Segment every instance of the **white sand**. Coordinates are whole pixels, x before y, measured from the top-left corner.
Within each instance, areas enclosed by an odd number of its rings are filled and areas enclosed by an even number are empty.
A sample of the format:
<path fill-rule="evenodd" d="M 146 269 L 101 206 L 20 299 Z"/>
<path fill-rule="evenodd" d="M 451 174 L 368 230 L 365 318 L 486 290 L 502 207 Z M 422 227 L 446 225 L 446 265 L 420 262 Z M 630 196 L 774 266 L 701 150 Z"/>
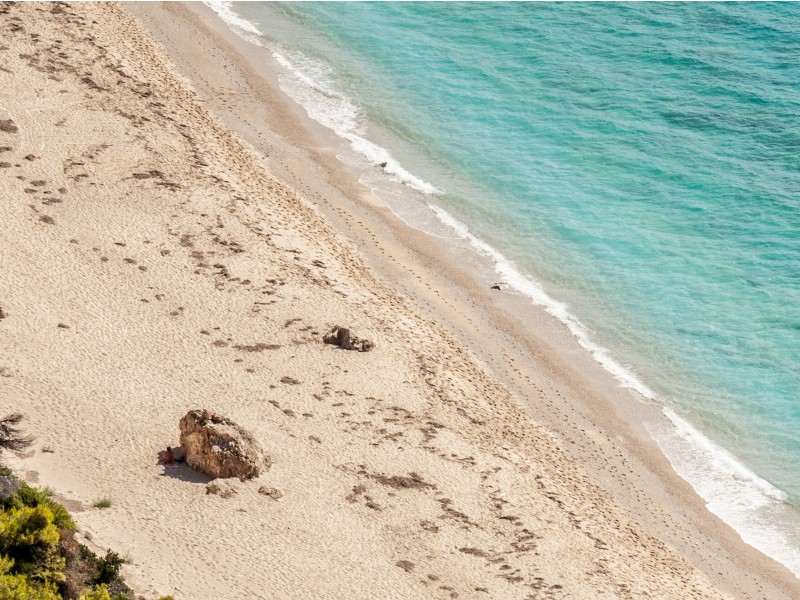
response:
<path fill-rule="evenodd" d="M 0 120 L 12 120 L 18 131 L 0 132 L 1 221 L 0 274 L 0 412 L 23 411 L 37 451 L 8 463 L 29 479 L 52 487 L 73 509 L 83 537 L 99 551 L 110 547 L 132 559 L 123 572 L 137 593 L 189 599 L 294 598 L 788 598 L 800 595 L 792 574 L 745 545 L 707 511 L 636 426 L 615 408 L 620 391 L 543 316 L 534 332 L 514 324 L 512 304 L 499 305 L 442 258 L 430 241 L 405 228 L 363 191 L 319 144 L 320 136 L 253 68 L 247 50 L 203 7 L 132 7 L 151 32 L 118 5 L 4 5 Z M 158 450 L 178 443 L 177 420 L 191 408 L 210 408 L 250 429 L 270 454 L 274 466 L 258 480 L 233 484 L 239 493 L 228 499 L 206 494 L 206 478 L 183 467 L 166 470 L 156 464 Z M 333 324 L 345 325 L 377 344 L 370 353 L 346 352 L 321 343 L 321 335 Z M 257 492 L 264 484 L 284 493 L 277 502 Z M 107 510 L 91 507 L 99 497 L 113 501 Z"/>

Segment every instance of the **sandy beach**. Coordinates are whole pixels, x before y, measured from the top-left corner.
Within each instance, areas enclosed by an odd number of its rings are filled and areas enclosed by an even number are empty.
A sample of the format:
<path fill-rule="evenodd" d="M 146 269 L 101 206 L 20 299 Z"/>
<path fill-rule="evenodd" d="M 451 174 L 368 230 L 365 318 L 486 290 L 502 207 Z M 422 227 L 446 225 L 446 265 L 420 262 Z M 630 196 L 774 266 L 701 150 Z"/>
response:
<path fill-rule="evenodd" d="M 74 513 L 82 541 L 100 552 L 110 548 L 129 558 L 122 572 L 136 592 L 148 597 L 169 593 L 179 600 L 266 598 L 730 598 L 775 600 L 800 597 L 800 583 L 787 569 L 744 544 L 673 471 L 643 426 L 660 418 L 659 408 L 634 397 L 580 349 L 563 325 L 512 295 L 484 288 L 434 239 L 406 226 L 378 201 L 335 156 L 336 140 L 281 93 L 264 49 L 245 43 L 206 6 L 191 4 L 25 4 L 0 5 L 0 176 L 3 182 L 0 206 L 0 412 L 24 412 L 26 431 L 37 437 L 33 452 L 5 461 L 30 482 L 51 488 Z M 178 420 L 195 407 L 214 410 L 250 430 L 271 457 L 272 467 L 257 480 L 230 483 L 230 498 L 205 493 L 209 479 L 184 465 L 168 470 L 157 464 L 158 451 L 178 443 Z M 323 343 L 322 336 L 337 324 L 375 343 L 371 352 L 348 352 Z M 281 491 L 278 500 L 257 492 L 264 485 Z M 92 506 L 100 498 L 111 500 L 107 509 Z"/>

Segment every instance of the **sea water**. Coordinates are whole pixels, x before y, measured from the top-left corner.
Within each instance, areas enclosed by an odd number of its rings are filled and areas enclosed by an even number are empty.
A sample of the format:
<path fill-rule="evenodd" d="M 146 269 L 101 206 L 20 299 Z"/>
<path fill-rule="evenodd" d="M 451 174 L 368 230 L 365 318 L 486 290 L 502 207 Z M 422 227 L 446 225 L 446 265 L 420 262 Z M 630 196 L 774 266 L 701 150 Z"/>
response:
<path fill-rule="evenodd" d="M 356 166 L 371 167 L 363 177 L 407 223 L 468 247 L 516 290 L 561 319 L 586 349 L 623 384 L 661 403 L 671 424 L 651 431 L 677 470 L 745 540 L 800 573 L 800 229 L 800 4 L 346 3 L 209 3 L 246 39 L 265 46 L 282 71 L 280 86 L 315 119 L 333 130 L 348 143 L 339 158 Z"/>

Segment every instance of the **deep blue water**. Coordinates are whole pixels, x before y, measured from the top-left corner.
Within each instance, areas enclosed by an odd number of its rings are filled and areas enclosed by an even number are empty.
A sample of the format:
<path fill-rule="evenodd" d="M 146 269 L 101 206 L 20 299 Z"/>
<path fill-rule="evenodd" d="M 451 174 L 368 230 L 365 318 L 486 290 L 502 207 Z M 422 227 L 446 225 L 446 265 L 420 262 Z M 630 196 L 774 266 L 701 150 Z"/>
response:
<path fill-rule="evenodd" d="M 497 271 L 570 323 L 577 336 L 625 382 L 659 400 L 684 430 L 678 437 L 698 451 L 673 449 L 672 461 L 721 515 L 730 517 L 747 540 L 764 528 L 768 546 L 800 574 L 800 536 L 777 542 L 766 529 L 772 511 L 800 505 L 800 4 L 524 3 L 234 3 L 233 10 L 254 24 L 286 73 L 281 85 L 318 120 L 338 131 L 368 163 L 388 162 L 389 177 L 433 194 L 424 201 L 446 211 L 445 223 L 459 223 L 453 234 L 470 241 L 497 263 Z M 736 496 L 738 507 L 725 506 L 726 499 Z M 669 454 L 669 434 L 660 440 Z"/>

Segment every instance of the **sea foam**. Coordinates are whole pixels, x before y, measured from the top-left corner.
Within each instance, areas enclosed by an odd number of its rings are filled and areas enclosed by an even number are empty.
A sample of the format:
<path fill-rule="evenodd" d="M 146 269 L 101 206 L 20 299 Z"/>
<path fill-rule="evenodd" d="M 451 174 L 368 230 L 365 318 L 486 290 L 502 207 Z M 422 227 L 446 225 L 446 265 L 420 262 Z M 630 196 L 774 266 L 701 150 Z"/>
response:
<path fill-rule="evenodd" d="M 332 130 L 339 136 L 348 141 L 353 149 L 375 166 L 381 165 L 385 173 L 395 180 L 425 194 L 434 195 L 442 193 L 438 188 L 407 171 L 387 149 L 369 140 L 364 134 L 364 120 L 359 110 L 347 96 L 337 91 L 331 67 L 323 61 L 313 59 L 302 53 L 283 48 L 278 44 L 268 44 L 255 23 L 241 17 L 232 8 L 233 2 L 208 0 L 203 2 L 217 13 L 242 38 L 257 45 L 270 47 L 273 59 L 285 70 L 279 81 L 280 88 L 294 101 L 305 109 L 309 117 Z"/>
<path fill-rule="evenodd" d="M 250 21 L 239 16 L 232 8 L 233 2 L 227 1 L 205 0 L 203 3 L 210 8 L 238 34 L 246 40 L 257 45 L 261 45 L 261 33 L 257 26 Z"/>
<path fill-rule="evenodd" d="M 293 52 L 276 45 L 272 53 L 274 60 L 285 69 L 286 76 L 280 78 L 280 87 L 285 93 L 306 110 L 308 116 L 332 130 L 338 135 L 349 142 L 353 149 L 368 160 L 373 165 L 383 165 L 383 171 L 393 179 L 423 193 L 433 195 L 443 193 L 437 188 L 406 170 L 391 154 L 387 149 L 365 138 L 365 120 L 358 109 L 347 96 L 337 91 L 332 80 L 332 69 L 326 64 L 308 57 L 299 52 Z"/>
<path fill-rule="evenodd" d="M 707 508 L 735 530 L 745 542 L 787 566 L 796 576 L 800 577 L 800 520 L 796 509 L 788 503 L 786 494 L 748 469 L 729 452 L 711 440 L 670 408 L 664 408 L 663 412 L 673 427 L 649 423 L 648 430 L 662 449 L 677 473 L 688 482 L 705 501 Z"/>
<path fill-rule="evenodd" d="M 435 213 L 440 221 L 451 229 L 456 237 L 466 242 L 481 255 L 490 259 L 498 276 L 512 288 L 526 296 L 535 304 L 540 306 L 565 325 L 586 351 L 623 386 L 637 392 L 647 398 L 655 398 L 654 392 L 638 379 L 633 372 L 624 367 L 611 357 L 609 350 L 595 343 L 591 338 L 585 326 L 574 315 L 570 313 L 566 304 L 551 297 L 536 280 L 521 273 L 512 261 L 490 245 L 472 234 L 466 225 L 455 218 L 442 208 L 433 204 L 429 204 L 430 209 Z"/>

